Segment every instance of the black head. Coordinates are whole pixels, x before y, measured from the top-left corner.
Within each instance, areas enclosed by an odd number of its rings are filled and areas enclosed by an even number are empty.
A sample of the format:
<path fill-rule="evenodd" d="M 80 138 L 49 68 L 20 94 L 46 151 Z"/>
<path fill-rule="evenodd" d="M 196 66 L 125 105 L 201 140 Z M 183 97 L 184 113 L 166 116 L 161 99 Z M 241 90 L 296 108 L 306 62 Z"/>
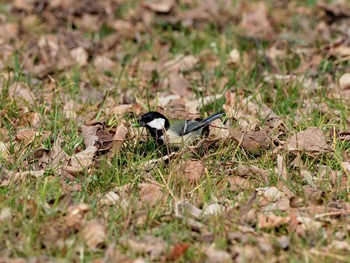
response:
<path fill-rule="evenodd" d="M 169 121 L 165 116 L 158 112 L 154 112 L 152 111 L 142 115 L 139 124 L 144 127 L 146 127 L 154 138 L 159 138 L 163 135 L 163 131 L 168 129 L 170 125 Z"/>

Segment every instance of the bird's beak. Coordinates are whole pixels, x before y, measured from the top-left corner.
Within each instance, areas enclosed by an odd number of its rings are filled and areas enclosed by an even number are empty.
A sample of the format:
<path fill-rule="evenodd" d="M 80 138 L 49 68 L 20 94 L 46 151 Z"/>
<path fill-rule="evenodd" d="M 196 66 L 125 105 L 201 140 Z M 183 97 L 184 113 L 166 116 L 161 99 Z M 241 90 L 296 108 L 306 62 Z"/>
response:
<path fill-rule="evenodd" d="M 139 122 L 141 123 L 132 123 L 131 126 L 134 127 L 145 127 L 146 124 L 143 122 Z"/>

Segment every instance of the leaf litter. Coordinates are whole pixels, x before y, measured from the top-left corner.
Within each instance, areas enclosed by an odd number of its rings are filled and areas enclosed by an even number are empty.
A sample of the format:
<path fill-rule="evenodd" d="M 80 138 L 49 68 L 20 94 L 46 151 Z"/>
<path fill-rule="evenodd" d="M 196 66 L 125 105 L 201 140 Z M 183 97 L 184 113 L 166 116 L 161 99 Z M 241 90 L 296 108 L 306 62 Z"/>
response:
<path fill-rule="evenodd" d="M 125 260 L 129 262 L 167 261 L 238 262 L 272 260 L 282 261 L 293 256 L 293 260 L 327 259 L 345 261 L 349 248 L 346 244 L 349 204 L 347 198 L 349 169 L 348 138 L 349 124 L 347 99 L 349 95 L 349 9 L 346 1 L 318 2 L 314 5 L 305 5 L 296 1 L 267 3 L 220 1 L 165 0 L 145 1 L 17 1 L 0 4 L 5 13 L 0 16 L 0 97 L 0 178 L 1 196 L 0 219 L 6 239 L 0 239 L 0 254 L 10 261 L 18 255 L 38 261 L 56 257 L 71 260 Z M 193 119 L 221 111 L 226 113 L 225 118 L 211 123 L 208 136 L 192 146 L 175 152 L 153 146 L 147 132 L 129 127 L 140 115 L 151 109 L 156 109 L 169 117 Z M 16 254 L 10 252 L 15 246 Z"/>

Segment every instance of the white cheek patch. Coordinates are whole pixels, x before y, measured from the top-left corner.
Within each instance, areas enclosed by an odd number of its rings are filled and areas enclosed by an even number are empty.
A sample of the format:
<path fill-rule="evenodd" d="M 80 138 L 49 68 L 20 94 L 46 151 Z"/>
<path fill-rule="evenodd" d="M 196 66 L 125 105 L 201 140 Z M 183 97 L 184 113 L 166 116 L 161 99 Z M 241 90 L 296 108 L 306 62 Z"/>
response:
<path fill-rule="evenodd" d="M 148 126 L 157 130 L 161 130 L 164 129 L 165 123 L 165 119 L 159 118 L 153 120 L 147 124 Z"/>

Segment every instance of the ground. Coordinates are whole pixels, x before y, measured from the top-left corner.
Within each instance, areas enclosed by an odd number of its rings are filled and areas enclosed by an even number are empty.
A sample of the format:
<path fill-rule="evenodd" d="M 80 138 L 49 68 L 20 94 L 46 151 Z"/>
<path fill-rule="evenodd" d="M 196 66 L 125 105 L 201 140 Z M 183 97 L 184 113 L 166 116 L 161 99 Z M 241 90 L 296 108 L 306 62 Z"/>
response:
<path fill-rule="evenodd" d="M 101 1 L 45 0 L 17 0 L 0 2 L 0 262 L 79 262 L 335 262 L 350 261 L 349 137 L 350 61 L 350 6 L 348 1 L 324 1 L 157 0 L 105 0 Z M 158 147 L 146 131 L 131 126 L 142 114 L 155 109 L 169 117 L 193 119 L 224 111 L 226 117 L 211 124 L 209 135 L 190 146 L 174 151 L 168 147 Z"/>

